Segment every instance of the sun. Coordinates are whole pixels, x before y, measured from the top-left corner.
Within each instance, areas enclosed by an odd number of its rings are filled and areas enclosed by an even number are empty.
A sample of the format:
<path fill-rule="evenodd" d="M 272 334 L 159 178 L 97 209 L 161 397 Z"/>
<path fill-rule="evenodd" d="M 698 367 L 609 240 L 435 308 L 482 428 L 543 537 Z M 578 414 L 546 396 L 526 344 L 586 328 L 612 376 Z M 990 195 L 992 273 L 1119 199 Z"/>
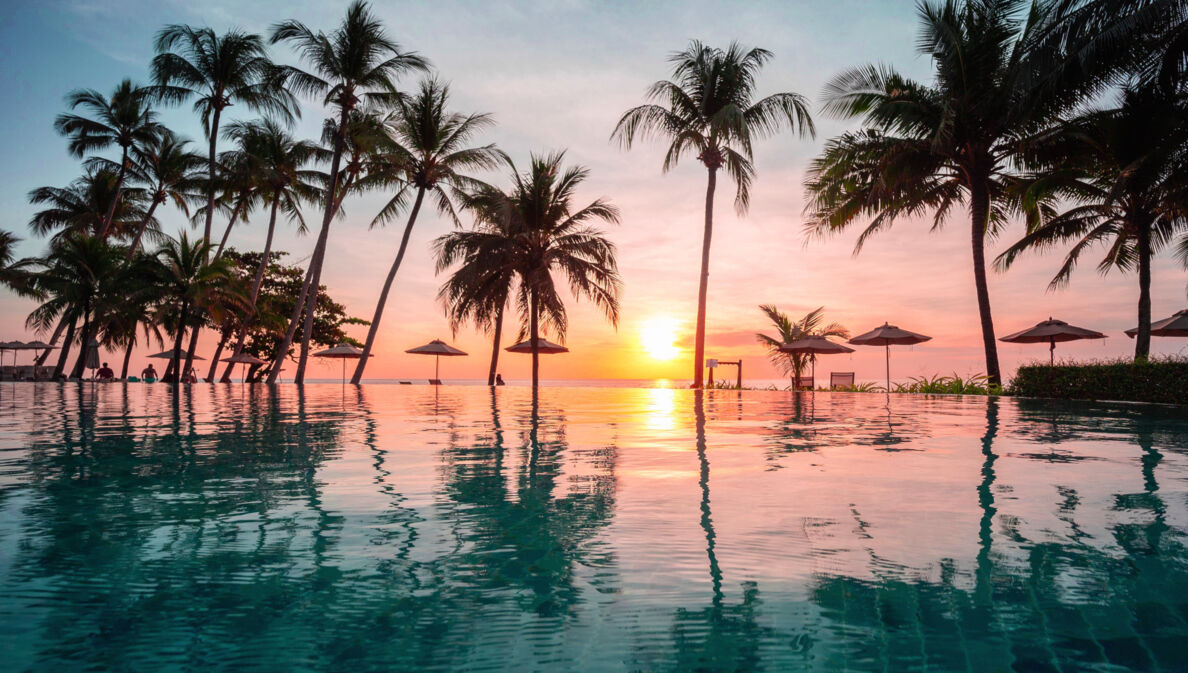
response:
<path fill-rule="evenodd" d="M 670 360 L 679 355 L 680 349 L 673 344 L 677 337 L 678 327 L 676 321 L 669 318 L 652 318 L 643 324 L 640 331 L 642 345 L 649 356 L 654 359 L 664 361 Z"/>

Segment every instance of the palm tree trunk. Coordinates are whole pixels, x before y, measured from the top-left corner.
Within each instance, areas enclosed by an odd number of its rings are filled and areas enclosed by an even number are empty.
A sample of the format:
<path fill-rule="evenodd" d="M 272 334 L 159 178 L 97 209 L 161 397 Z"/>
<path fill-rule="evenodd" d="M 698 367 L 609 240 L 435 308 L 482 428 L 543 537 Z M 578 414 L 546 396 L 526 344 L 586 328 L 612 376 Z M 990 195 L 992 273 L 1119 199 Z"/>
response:
<path fill-rule="evenodd" d="M 705 351 L 705 334 L 706 308 L 709 268 L 709 258 L 712 236 L 714 195 L 716 187 L 716 177 L 717 167 L 709 167 L 705 204 L 704 229 L 699 286 L 697 316 L 695 340 L 693 388 L 700 388 L 704 386 L 703 373 L 703 366 Z"/>
<path fill-rule="evenodd" d="M 250 312 L 242 322 L 233 351 L 233 356 L 241 353 L 245 342 L 250 320 L 254 319 L 258 297 L 269 261 L 273 242 L 277 212 L 279 203 L 279 195 L 274 194 L 274 198 L 271 209 L 265 244 L 262 252 L 262 256 L 254 277 L 250 297 Z M 232 373 L 235 363 L 228 363 L 219 381 L 225 383 L 230 382 Z"/>
<path fill-rule="evenodd" d="M 192 360 L 196 350 L 202 326 L 200 322 L 196 322 L 191 332 L 191 336 L 183 368 L 179 372 L 179 374 L 188 373 L 192 366 Z"/>
<path fill-rule="evenodd" d="M 134 337 L 130 339 L 126 349 L 122 364 L 121 373 L 120 378 L 126 380 L 128 377 L 128 373 L 133 350 L 136 344 L 135 338 Z"/>
<path fill-rule="evenodd" d="M 115 210 L 121 197 L 123 184 L 125 177 L 127 161 L 127 147 L 122 147 L 122 151 L 120 169 L 117 174 L 116 187 L 113 199 L 103 220 L 99 238 L 102 240 L 106 239 L 110 230 Z"/>
<path fill-rule="evenodd" d="M 345 129 L 350 111 L 349 106 L 343 106 L 341 113 L 332 159 L 326 203 L 322 226 L 305 281 L 291 317 L 290 324 L 274 358 L 273 366 L 266 381 L 270 384 L 275 383 L 280 373 L 283 362 L 292 343 L 305 304 L 309 304 L 311 309 L 307 313 L 307 324 L 312 323 L 313 307 L 316 303 L 317 289 L 320 278 L 320 261 L 324 253 L 330 225 L 336 209 L 336 192 L 338 177 L 345 140 Z M 302 336 L 302 356 L 298 366 L 297 376 L 295 382 L 302 383 L 310 335 L 310 330 L 306 329 Z M 311 283 L 314 290 L 313 300 L 307 302 L 310 293 Z"/>
<path fill-rule="evenodd" d="M 214 108 L 210 129 L 208 163 L 208 185 L 207 206 L 204 229 L 204 242 L 209 245 L 212 233 L 216 184 L 216 151 L 221 112 L 221 108 L 216 104 Z"/>
<path fill-rule="evenodd" d="M 179 369 L 181 350 L 186 328 L 186 320 L 189 309 L 189 303 L 183 301 L 179 315 L 179 322 L 173 350 L 173 355 L 167 368 L 164 380 L 168 381 L 179 382 L 184 371 Z"/>
<path fill-rule="evenodd" d="M 242 210 L 242 202 L 236 204 L 230 217 L 228 223 L 214 257 L 215 260 L 219 259 L 222 255 L 229 238 L 230 233 Z"/>
<path fill-rule="evenodd" d="M 70 319 L 68 325 L 60 354 L 54 370 L 52 378 L 56 379 L 62 376 L 73 343 L 77 319 Z M 62 321 L 66 321 L 65 317 Z"/>
<path fill-rule="evenodd" d="M 1001 385 L 1002 381 L 999 365 L 989 297 L 984 254 L 985 238 L 990 209 L 990 198 L 988 184 L 984 181 L 977 181 L 971 189 L 971 238 L 974 276 L 985 356 L 988 383 L 992 385 Z"/>
<path fill-rule="evenodd" d="M 82 378 L 85 372 L 86 357 L 90 338 L 90 308 L 89 304 L 84 304 L 83 319 L 83 325 L 79 341 L 80 345 L 80 349 L 79 356 L 72 370 L 71 378 Z"/>
<path fill-rule="evenodd" d="M 139 226 L 136 234 L 129 248 L 127 255 L 128 260 L 132 259 L 140 245 L 142 237 L 148 225 L 152 218 L 154 213 L 160 202 L 159 200 L 154 199 L 149 209 Z"/>
<path fill-rule="evenodd" d="M 50 340 L 50 345 L 56 345 L 62 334 L 66 329 L 67 325 L 67 321 L 64 316 L 57 324 Z M 40 367 L 44 365 L 53 349 L 45 349 L 35 360 L 35 367 Z"/>
<path fill-rule="evenodd" d="M 504 306 L 502 302 L 496 312 L 494 329 L 492 353 L 487 386 L 494 386 L 497 373 L 498 361 L 500 350 L 501 334 Z"/>
<path fill-rule="evenodd" d="M 532 387 L 535 393 L 539 383 L 539 345 L 538 341 L 539 337 L 538 328 L 538 296 L 536 288 L 534 286 L 530 291 L 530 330 L 531 346 L 532 368 Z"/>
<path fill-rule="evenodd" d="M 220 334 L 220 338 L 217 345 L 216 350 L 212 358 L 208 372 L 204 380 L 208 383 L 212 383 L 217 372 L 219 360 L 226 344 L 229 341 L 231 334 L 230 328 L 226 328 Z"/>
<path fill-rule="evenodd" d="M 360 382 L 368 361 L 379 327 L 388 296 L 392 285 L 406 251 L 410 235 L 421 207 L 426 189 L 422 186 L 418 189 L 417 196 L 411 211 L 394 261 L 387 276 L 379 298 L 363 351 L 351 380 L 352 385 Z"/>
<path fill-rule="evenodd" d="M 1135 362 L 1148 360 L 1150 352 L 1151 330 L 1151 298 L 1150 294 L 1151 278 L 1151 224 L 1143 222 L 1138 228 L 1136 239 L 1138 262 L 1139 290 L 1138 311 L 1138 331 L 1136 336 L 1135 355 Z"/>

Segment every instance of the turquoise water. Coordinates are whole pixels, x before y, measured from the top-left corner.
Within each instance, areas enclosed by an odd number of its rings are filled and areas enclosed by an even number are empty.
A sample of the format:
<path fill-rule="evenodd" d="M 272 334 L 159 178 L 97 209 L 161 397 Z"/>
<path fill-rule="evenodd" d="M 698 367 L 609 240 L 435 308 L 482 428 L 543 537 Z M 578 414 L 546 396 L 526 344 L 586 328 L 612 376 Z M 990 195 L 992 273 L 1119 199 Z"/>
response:
<path fill-rule="evenodd" d="M 1188 671 L 1188 420 L 1182 410 L 974 398 L 638 389 L 544 389 L 535 403 L 528 389 L 315 386 L 249 390 L 239 386 L 192 386 L 175 399 L 167 386 L 12 384 L 0 387 L 0 668 L 7 671 L 1062 671 Z"/>

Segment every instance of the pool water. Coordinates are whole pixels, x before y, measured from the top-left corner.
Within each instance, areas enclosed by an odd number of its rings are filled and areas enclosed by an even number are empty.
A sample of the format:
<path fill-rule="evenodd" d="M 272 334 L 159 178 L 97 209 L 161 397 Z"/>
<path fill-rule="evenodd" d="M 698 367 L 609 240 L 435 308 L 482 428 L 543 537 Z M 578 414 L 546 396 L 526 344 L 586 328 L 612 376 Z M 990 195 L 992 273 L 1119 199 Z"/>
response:
<path fill-rule="evenodd" d="M 293 387 L 194 386 L 175 396 L 167 385 L 11 384 L 0 388 L 0 668 L 7 671 L 1188 671 L 1188 416 L 1182 409 L 982 398 L 634 389 L 520 389 L 320 385 Z"/>

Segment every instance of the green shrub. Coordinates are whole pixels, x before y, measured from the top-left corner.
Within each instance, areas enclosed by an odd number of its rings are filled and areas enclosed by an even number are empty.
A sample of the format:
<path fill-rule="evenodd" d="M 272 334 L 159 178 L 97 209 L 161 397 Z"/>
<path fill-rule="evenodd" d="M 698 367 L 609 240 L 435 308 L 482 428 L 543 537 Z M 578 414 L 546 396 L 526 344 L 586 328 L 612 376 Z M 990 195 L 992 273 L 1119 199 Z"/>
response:
<path fill-rule="evenodd" d="M 998 387 L 989 385 L 987 377 L 983 375 L 973 375 L 966 379 L 954 373 L 952 376 L 912 377 L 909 383 L 893 385 L 895 393 L 951 394 L 976 395 L 1001 394 L 1002 390 Z"/>
<path fill-rule="evenodd" d="M 1026 365 L 1019 368 L 1009 387 L 1010 394 L 1024 396 L 1085 400 L 1114 400 L 1179 404 L 1188 404 L 1188 358 L 1161 358 L 1139 363 L 1125 359 L 1065 365 Z"/>

